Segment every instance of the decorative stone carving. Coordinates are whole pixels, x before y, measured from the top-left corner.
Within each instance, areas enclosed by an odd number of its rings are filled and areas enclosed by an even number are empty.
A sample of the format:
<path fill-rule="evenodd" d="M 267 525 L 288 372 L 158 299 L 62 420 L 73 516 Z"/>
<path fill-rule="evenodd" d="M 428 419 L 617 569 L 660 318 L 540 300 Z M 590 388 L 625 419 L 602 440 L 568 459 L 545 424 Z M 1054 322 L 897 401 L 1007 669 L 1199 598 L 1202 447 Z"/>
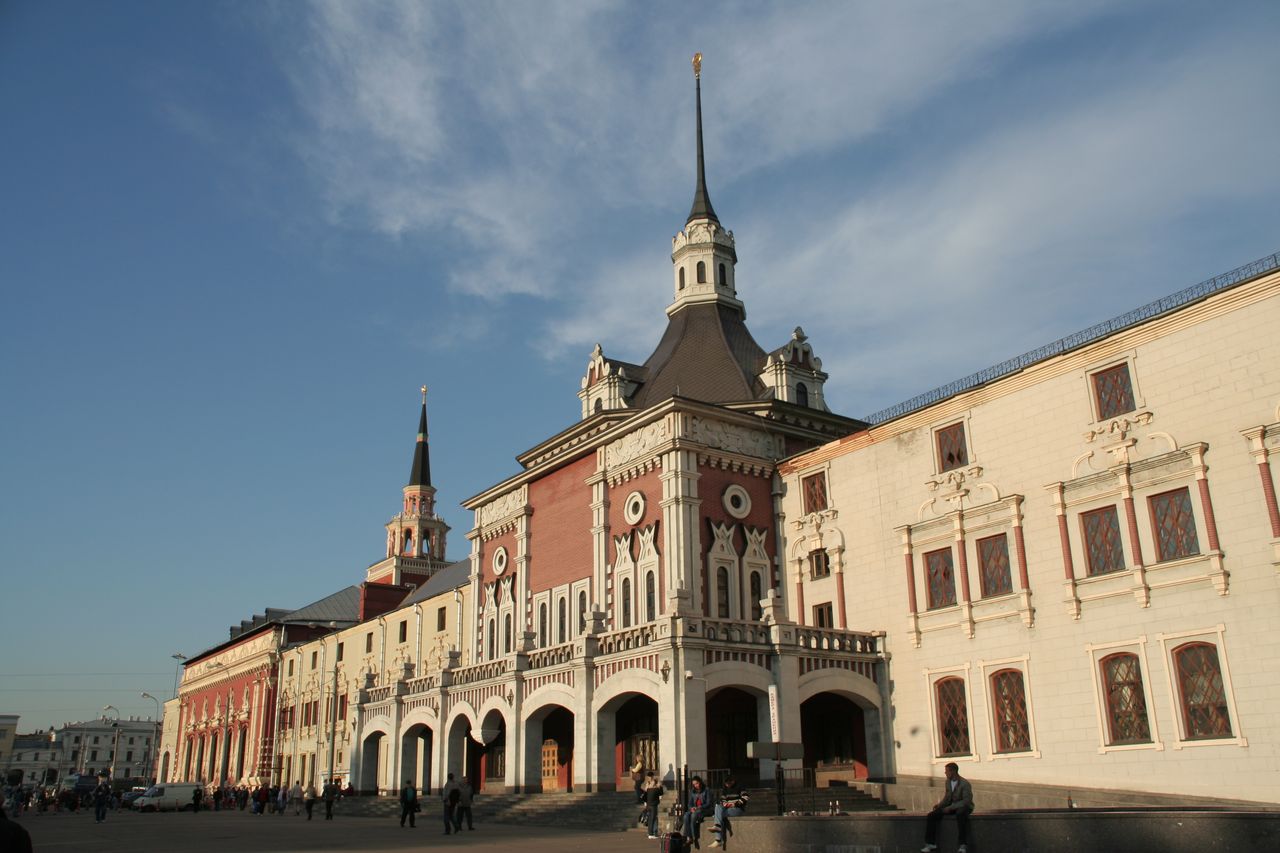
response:
<path fill-rule="evenodd" d="M 605 465 L 610 468 L 624 465 L 645 455 L 656 447 L 669 441 L 671 433 L 668 421 L 664 419 L 648 425 L 617 440 L 608 445 L 605 450 Z"/>
<path fill-rule="evenodd" d="M 477 509 L 477 520 L 480 527 L 486 526 L 516 513 L 527 505 L 527 486 L 522 486 L 495 499 Z"/>
<path fill-rule="evenodd" d="M 774 437 L 764 432 L 701 417 L 694 416 L 689 418 L 687 435 L 692 440 L 710 447 L 733 453 L 772 459 L 778 458 L 777 445 Z"/>

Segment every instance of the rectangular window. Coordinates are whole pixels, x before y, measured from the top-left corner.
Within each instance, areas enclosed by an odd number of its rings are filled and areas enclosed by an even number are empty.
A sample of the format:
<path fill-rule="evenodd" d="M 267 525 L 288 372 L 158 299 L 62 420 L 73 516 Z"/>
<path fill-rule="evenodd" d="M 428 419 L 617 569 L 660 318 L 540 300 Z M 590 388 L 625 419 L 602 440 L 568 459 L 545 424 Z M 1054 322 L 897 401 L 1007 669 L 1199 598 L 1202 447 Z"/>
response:
<path fill-rule="evenodd" d="M 342 721 L 347 719 L 348 702 L 348 698 L 347 694 L 343 694 L 340 696 L 339 707 L 339 717 Z"/>
<path fill-rule="evenodd" d="M 373 649 L 373 632 L 366 633 L 365 653 L 368 654 L 372 653 Z"/>
<path fill-rule="evenodd" d="M 310 667 L 312 670 L 316 669 L 318 660 L 318 651 L 313 651 L 311 655 L 311 660 Z"/>
<path fill-rule="evenodd" d="M 402 620 L 399 624 L 399 643 L 405 643 L 407 640 L 407 620 Z"/>
<path fill-rule="evenodd" d="M 830 575 L 830 569 L 829 558 L 827 552 L 821 548 L 810 553 L 809 559 L 810 563 L 811 578 L 816 579 L 826 577 Z"/>
<path fill-rule="evenodd" d="M 983 598 L 1007 594 L 1012 590 L 1010 565 L 1006 534 L 1001 533 L 995 536 L 979 539 L 977 545 L 981 575 L 980 580 Z"/>
<path fill-rule="evenodd" d="M 1083 527 L 1088 576 L 1096 576 L 1126 569 L 1116 507 L 1113 505 L 1081 514 L 1081 519 Z"/>
<path fill-rule="evenodd" d="M 930 610 L 956 605 L 955 581 L 951 548 L 944 548 L 924 554 L 927 578 L 928 606 Z"/>
<path fill-rule="evenodd" d="M 344 643 L 338 643 L 336 650 L 336 662 L 342 662 L 344 655 Z"/>
<path fill-rule="evenodd" d="M 98 750 L 91 750 L 90 759 L 92 761 L 98 761 Z"/>
<path fill-rule="evenodd" d="M 132 759 L 133 753 L 130 749 L 130 751 L 126 751 L 126 755 L 125 758 L 126 762 L 132 762 L 133 758 Z"/>
<path fill-rule="evenodd" d="M 1098 415 L 1098 420 L 1104 420 L 1133 411 L 1136 407 L 1133 394 L 1128 364 L 1120 364 L 1092 375 L 1093 385 Z"/>
<path fill-rule="evenodd" d="M 996 751 L 1000 753 L 1023 752 L 1030 750 L 1030 733 L 1023 675 L 1018 669 L 1003 669 L 991 675 L 992 704 L 995 717 L 996 739 Z"/>
<path fill-rule="evenodd" d="M 1151 741 L 1141 669 L 1137 655 L 1127 653 L 1118 653 L 1104 658 L 1100 663 L 1105 694 L 1110 744 L 1146 743 Z"/>
<path fill-rule="evenodd" d="M 949 677 L 938 680 L 935 685 L 938 721 L 940 756 L 968 755 L 971 751 L 970 746 L 964 679 L 956 677 Z"/>
<path fill-rule="evenodd" d="M 287 676 L 292 677 L 294 673 L 294 660 L 290 659 L 287 666 Z"/>
<path fill-rule="evenodd" d="M 1199 555 L 1199 550 L 1194 517 L 1188 489 L 1185 487 L 1150 497 L 1149 502 L 1156 543 L 1159 562 Z"/>
<path fill-rule="evenodd" d="M 802 484 L 804 511 L 806 515 L 827 509 L 828 505 L 825 473 L 817 473 L 804 478 Z"/>
<path fill-rule="evenodd" d="M 437 631 L 444 631 L 446 627 L 446 607 L 439 607 L 437 613 Z"/>
<path fill-rule="evenodd" d="M 938 430 L 936 434 L 937 449 L 939 462 L 939 471 L 943 472 L 963 467 L 968 464 L 967 451 L 965 437 L 964 423 L 960 422 Z"/>
<path fill-rule="evenodd" d="M 830 602 L 813 606 L 813 613 L 814 625 L 819 628 L 834 628 L 833 611 L 833 606 Z"/>

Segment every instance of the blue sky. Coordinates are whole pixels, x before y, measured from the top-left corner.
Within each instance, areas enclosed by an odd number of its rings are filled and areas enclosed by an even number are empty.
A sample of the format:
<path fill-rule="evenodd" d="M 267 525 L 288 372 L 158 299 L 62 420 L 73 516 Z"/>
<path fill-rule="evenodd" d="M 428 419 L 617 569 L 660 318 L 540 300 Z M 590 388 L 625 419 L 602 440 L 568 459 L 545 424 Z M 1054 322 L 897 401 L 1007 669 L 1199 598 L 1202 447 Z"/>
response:
<path fill-rule="evenodd" d="M 691 53 L 702 50 L 709 187 L 720 219 L 738 237 L 738 287 L 757 341 L 770 350 L 803 325 L 830 375 L 827 398 L 837 412 L 864 415 L 1279 249 L 1279 6 L 1273 3 L 1072 2 L 1058 3 L 421 3 L 13 2 L 0 5 L 0 194 L 0 611 L 7 654 L 0 668 L 0 712 L 21 713 L 23 730 L 96 715 L 109 702 L 128 714 L 152 713 L 140 690 L 169 695 L 173 652 L 193 653 L 226 638 L 226 627 L 266 607 L 298 607 L 353 582 L 382 554 L 384 521 L 397 510 L 412 454 L 420 385 L 428 384 L 434 478 L 455 558 L 465 555 L 468 518 L 457 503 L 517 470 L 513 456 L 578 419 L 577 386 L 594 343 L 622 360 L 643 361 L 659 337 L 670 297 L 669 240 L 685 219 L 693 192 Z"/>

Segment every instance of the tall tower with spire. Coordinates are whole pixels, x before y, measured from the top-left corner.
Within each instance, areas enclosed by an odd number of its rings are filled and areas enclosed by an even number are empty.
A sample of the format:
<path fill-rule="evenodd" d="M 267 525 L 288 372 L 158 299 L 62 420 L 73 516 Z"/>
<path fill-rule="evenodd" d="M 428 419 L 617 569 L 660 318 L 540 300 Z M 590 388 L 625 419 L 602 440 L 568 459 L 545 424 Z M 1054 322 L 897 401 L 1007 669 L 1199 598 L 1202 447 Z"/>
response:
<path fill-rule="evenodd" d="M 712 302 L 723 304 L 735 309 L 745 319 L 745 308 L 737 298 L 734 282 L 734 268 L 737 260 L 733 233 L 722 228 L 712 205 L 706 183 L 701 100 L 701 53 L 696 53 L 693 59 L 695 83 L 696 137 L 696 184 L 693 203 L 684 229 L 673 238 L 672 255 L 674 283 L 674 301 L 666 311 L 670 315 L 689 305 Z"/>
<path fill-rule="evenodd" d="M 434 512 L 435 490 L 431 482 L 429 443 L 426 399 L 427 387 L 421 387 L 422 401 L 418 431 L 408 483 L 403 488 L 402 510 L 386 524 L 386 558 L 369 568 L 366 581 L 387 584 L 422 583 L 445 564 L 446 539 L 449 526 Z"/>

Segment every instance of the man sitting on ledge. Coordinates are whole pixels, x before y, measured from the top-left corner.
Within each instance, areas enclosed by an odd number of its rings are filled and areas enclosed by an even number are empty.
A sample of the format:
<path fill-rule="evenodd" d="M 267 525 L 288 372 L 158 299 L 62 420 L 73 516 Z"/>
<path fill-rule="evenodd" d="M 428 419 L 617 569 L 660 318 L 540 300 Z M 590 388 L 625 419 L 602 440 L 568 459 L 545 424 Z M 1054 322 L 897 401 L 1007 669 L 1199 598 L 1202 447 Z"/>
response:
<path fill-rule="evenodd" d="M 928 815 L 926 825 L 926 842 L 920 853 L 931 853 L 938 849 L 936 842 L 938 824 L 945 814 L 954 814 L 957 822 L 959 846 L 956 853 L 967 853 L 967 821 L 974 808 L 972 788 L 970 782 L 959 775 L 957 763 L 952 762 L 945 765 L 944 770 L 946 779 L 944 794 L 942 798 Z"/>

